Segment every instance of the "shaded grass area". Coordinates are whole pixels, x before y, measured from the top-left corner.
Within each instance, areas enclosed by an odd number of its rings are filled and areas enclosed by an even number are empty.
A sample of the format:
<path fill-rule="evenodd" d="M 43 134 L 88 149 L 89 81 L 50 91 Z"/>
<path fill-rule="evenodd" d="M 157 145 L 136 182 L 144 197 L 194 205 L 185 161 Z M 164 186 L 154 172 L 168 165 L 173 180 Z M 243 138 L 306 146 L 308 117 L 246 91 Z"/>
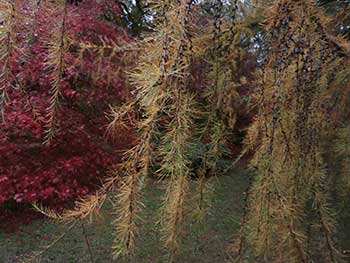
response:
<path fill-rule="evenodd" d="M 186 223 L 186 230 L 181 253 L 176 262 L 187 263 L 223 263 L 227 257 L 227 250 L 233 235 L 238 231 L 242 207 L 243 193 L 247 187 L 248 175 L 243 170 L 237 170 L 232 172 L 230 176 L 221 177 L 214 180 L 214 189 L 211 208 L 208 212 L 205 225 L 194 224 L 190 219 Z M 91 224 L 85 224 L 86 234 L 90 243 L 95 263 L 112 262 L 158 263 L 165 262 L 166 253 L 160 241 L 160 235 L 158 222 L 159 216 L 159 209 L 164 191 L 164 182 L 158 182 L 150 178 L 147 182 L 144 197 L 145 209 L 143 216 L 136 254 L 134 260 L 112 260 L 111 253 L 111 247 L 113 240 L 114 227 L 112 223 L 113 219 L 110 201 L 106 203 L 99 219 Z M 21 262 L 19 260 L 34 251 L 38 251 L 51 242 L 65 230 L 64 226 L 60 226 L 53 224 L 47 220 L 37 220 L 27 226 L 22 226 L 18 232 L 10 234 L 0 233 L 0 262 L 9 263 Z M 87 246 L 81 225 L 77 224 L 63 239 L 44 254 L 37 262 L 91 262 Z"/>

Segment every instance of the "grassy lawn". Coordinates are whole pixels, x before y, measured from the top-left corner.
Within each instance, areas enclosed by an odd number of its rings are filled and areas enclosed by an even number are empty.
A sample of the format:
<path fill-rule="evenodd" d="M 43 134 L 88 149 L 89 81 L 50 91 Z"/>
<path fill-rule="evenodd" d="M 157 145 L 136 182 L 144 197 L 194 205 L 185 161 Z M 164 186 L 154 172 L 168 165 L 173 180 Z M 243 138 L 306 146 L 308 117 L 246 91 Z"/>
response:
<path fill-rule="evenodd" d="M 222 263 L 227 256 L 226 251 L 234 233 L 238 230 L 241 210 L 242 194 L 247 184 L 247 175 L 241 171 L 234 171 L 231 176 L 216 178 L 212 206 L 207 216 L 207 224 L 200 226 L 188 222 L 186 226 L 186 234 L 181 254 L 177 261 L 183 263 Z M 39 250 L 53 240 L 64 231 L 64 227 L 53 224 L 46 220 L 37 220 L 27 226 L 22 226 L 18 232 L 11 234 L 0 233 L 0 263 L 7 263 L 20 262 L 20 259 L 34 251 Z M 159 228 L 156 224 L 158 217 L 158 209 L 161 201 L 164 185 L 149 178 L 145 193 L 145 201 L 146 209 L 143 215 L 144 221 L 141 226 L 141 230 L 136 257 L 132 260 L 118 260 L 114 262 L 150 262 L 154 263 L 163 262 L 166 254 L 159 239 Z M 55 262 L 59 263 L 80 262 L 91 262 L 84 237 L 81 225 L 76 226 L 63 239 L 44 254 L 38 262 Z M 94 255 L 94 263 L 107 262 L 113 262 L 111 256 L 111 246 L 114 232 L 112 223 L 111 207 L 108 202 L 103 209 L 102 218 L 90 225 L 84 226 Z"/>

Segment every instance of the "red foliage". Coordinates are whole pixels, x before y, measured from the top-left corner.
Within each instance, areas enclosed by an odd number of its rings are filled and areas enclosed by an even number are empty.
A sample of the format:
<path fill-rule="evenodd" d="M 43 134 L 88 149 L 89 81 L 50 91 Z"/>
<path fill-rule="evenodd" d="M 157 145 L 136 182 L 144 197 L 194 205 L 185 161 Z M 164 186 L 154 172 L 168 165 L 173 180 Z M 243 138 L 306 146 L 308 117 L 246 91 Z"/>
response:
<path fill-rule="evenodd" d="M 94 188 L 110 165 L 118 159 L 114 149 L 119 145 L 111 145 L 104 137 L 107 121 L 103 113 L 108 110 L 108 104 L 122 100 L 125 94 L 123 75 L 115 73 L 111 78 L 103 77 L 93 79 L 91 74 L 97 71 L 97 67 L 102 65 L 105 72 L 121 72 L 121 59 L 117 56 L 111 59 L 106 56 L 102 58 L 98 66 L 96 62 L 98 54 L 93 51 L 86 52 L 79 60 L 79 43 L 83 42 L 98 45 L 102 43 L 101 39 L 123 43 L 129 41 L 125 33 L 113 24 L 103 19 L 103 15 L 107 13 L 117 15 L 119 11 L 118 5 L 108 1 L 86 0 L 78 5 L 72 5 L 68 7 L 67 33 L 74 42 L 66 54 L 64 59 L 67 66 L 65 71 L 64 78 L 60 86 L 60 105 L 57 115 L 57 124 L 58 130 L 54 141 L 48 147 L 42 144 L 47 122 L 47 109 L 50 99 L 50 80 L 44 64 L 47 59 L 48 52 L 44 44 L 45 39 L 50 38 L 50 31 L 56 19 L 46 19 L 49 13 L 44 8 L 31 15 L 36 17 L 36 27 L 27 34 L 33 33 L 29 43 L 20 43 L 27 57 L 25 62 L 22 58 L 23 54 L 12 54 L 11 59 L 12 71 L 18 74 L 25 90 L 20 91 L 11 87 L 9 91 L 10 100 L 5 110 L 5 120 L 0 126 L 0 205 L 4 205 L 16 203 L 26 204 L 38 202 L 61 209 L 69 201 L 86 194 Z M 22 4 L 26 12 L 35 12 Z M 118 144 L 121 146 L 128 141 L 128 135 L 124 141 Z"/>
<path fill-rule="evenodd" d="M 113 150 L 108 151 L 107 144 L 104 145 L 102 139 L 98 137 L 87 121 L 82 115 L 66 108 L 63 113 L 70 117 L 61 121 L 60 131 L 55 142 L 49 146 L 42 146 L 42 140 L 43 128 L 35 121 L 29 113 L 14 111 L 7 116 L 7 122 L 3 126 L 6 136 L 1 136 L 0 157 L 0 204 L 13 200 L 20 203 L 30 203 L 39 201 L 47 205 L 61 206 L 66 202 L 86 193 L 90 190 L 94 183 L 98 183 L 97 178 L 113 161 Z"/>

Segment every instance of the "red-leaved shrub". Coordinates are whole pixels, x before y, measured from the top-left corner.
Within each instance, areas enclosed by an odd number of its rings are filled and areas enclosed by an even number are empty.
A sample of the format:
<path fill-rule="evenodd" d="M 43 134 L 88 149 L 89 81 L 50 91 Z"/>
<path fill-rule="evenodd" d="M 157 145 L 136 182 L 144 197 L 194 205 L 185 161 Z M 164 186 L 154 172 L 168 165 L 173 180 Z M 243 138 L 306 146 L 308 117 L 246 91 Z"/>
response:
<path fill-rule="evenodd" d="M 94 189 L 107 170 L 118 158 L 115 150 L 127 143 L 129 136 L 125 136 L 124 140 L 116 143 L 108 142 L 104 137 L 107 121 L 103 114 L 108 110 L 109 104 L 116 104 L 125 97 L 122 53 L 114 51 L 106 45 L 126 44 L 130 41 L 124 31 L 111 22 L 106 20 L 106 15 L 117 17 L 120 11 L 116 1 L 83 0 L 77 5 L 73 4 L 68 6 L 65 27 L 67 38 L 70 44 L 63 57 L 65 67 L 63 76 L 59 84 L 60 93 L 58 107 L 55 113 L 55 138 L 46 146 L 43 142 L 47 129 L 52 84 L 51 73 L 46 66 L 49 54 L 47 44 L 52 35 L 52 30 L 62 19 L 60 11 L 50 7 L 49 0 L 37 7 L 27 3 L 39 1 L 16 1 L 17 11 L 30 18 L 27 23 L 21 22 L 22 26 L 27 26 L 28 30 L 21 29 L 16 38 L 16 47 L 9 56 L 12 87 L 7 89 L 9 99 L 4 109 L 4 119 L 0 126 L 0 206 L 15 203 L 23 204 L 37 202 L 58 208 Z M 98 48 L 105 45 L 104 49 Z"/>

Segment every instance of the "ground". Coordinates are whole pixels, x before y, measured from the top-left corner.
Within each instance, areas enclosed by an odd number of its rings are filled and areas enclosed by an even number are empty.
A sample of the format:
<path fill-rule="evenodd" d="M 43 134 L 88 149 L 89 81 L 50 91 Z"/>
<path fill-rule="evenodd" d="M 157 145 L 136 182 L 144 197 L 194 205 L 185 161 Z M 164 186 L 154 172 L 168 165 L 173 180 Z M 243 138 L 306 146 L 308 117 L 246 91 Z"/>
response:
<path fill-rule="evenodd" d="M 223 263 L 227 257 L 227 250 L 239 225 L 243 192 L 247 184 L 247 173 L 237 170 L 230 175 L 214 179 L 215 186 L 212 201 L 212 205 L 207 216 L 207 224 L 201 226 L 196 224 L 188 223 L 182 251 L 177 261 L 183 263 Z M 16 233 L 0 233 L 0 263 L 11 263 L 19 262 L 23 257 L 41 249 L 65 230 L 65 226 L 60 226 L 44 219 L 40 219 L 20 228 Z M 164 185 L 151 179 L 147 183 L 145 194 L 145 202 L 146 208 L 140 234 L 136 256 L 133 260 L 119 261 L 115 262 L 156 263 L 165 262 L 166 254 L 159 239 L 159 228 L 156 224 L 158 217 L 158 212 Z M 91 262 L 81 225 L 78 225 L 67 234 L 61 241 L 50 248 L 37 262 L 49 262 L 66 263 Z M 84 226 L 94 255 L 94 263 L 113 262 L 111 256 L 111 246 L 114 232 L 110 204 L 107 203 L 103 209 L 102 218 L 89 225 Z"/>
<path fill-rule="evenodd" d="M 177 260 L 180 263 L 221 263 L 226 262 L 228 249 L 234 236 L 238 232 L 243 202 L 243 193 L 247 186 L 248 174 L 242 170 L 235 170 L 228 176 L 219 177 L 214 180 L 215 189 L 212 198 L 212 204 L 207 216 L 206 224 L 201 226 L 188 221 L 186 225 L 186 236 L 182 247 L 182 251 Z M 93 255 L 93 263 L 109 263 L 113 262 L 124 263 L 159 263 L 166 262 L 166 252 L 159 241 L 160 235 L 157 224 L 162 193 L 164 192 L 164 183 L 149 179 L 146 185 L 144 200 L 146 206 L 140 233 L 137 252 L 134 260 L 119 260 L 113 261 L 111 255 L 111 246 L 113 239 L 114 227 L 112 223 L 113 217 L 110 203 L 106 203 L 102 212 L 102 217 L 91 224 L 84 224 Z M 55 224 L 46 219 L 34 220 L 31 224 L 21 226 L 19 230 L 14 233 L 8 233 L 0 232 L 0 263 L 16 263 L 34 251 L 39 251 L 67 229 L 66 227 Z M 59 242 L 53 246 L 38 260 L 33 262 L 52 263 L 87 263 L 91 262 L 82 227 L 79 223 Z M 339 219 L 338 234 L 342 251 L 346 254 L 350 254 L 350 208 L 347 213 L 343 212 Z"/>

